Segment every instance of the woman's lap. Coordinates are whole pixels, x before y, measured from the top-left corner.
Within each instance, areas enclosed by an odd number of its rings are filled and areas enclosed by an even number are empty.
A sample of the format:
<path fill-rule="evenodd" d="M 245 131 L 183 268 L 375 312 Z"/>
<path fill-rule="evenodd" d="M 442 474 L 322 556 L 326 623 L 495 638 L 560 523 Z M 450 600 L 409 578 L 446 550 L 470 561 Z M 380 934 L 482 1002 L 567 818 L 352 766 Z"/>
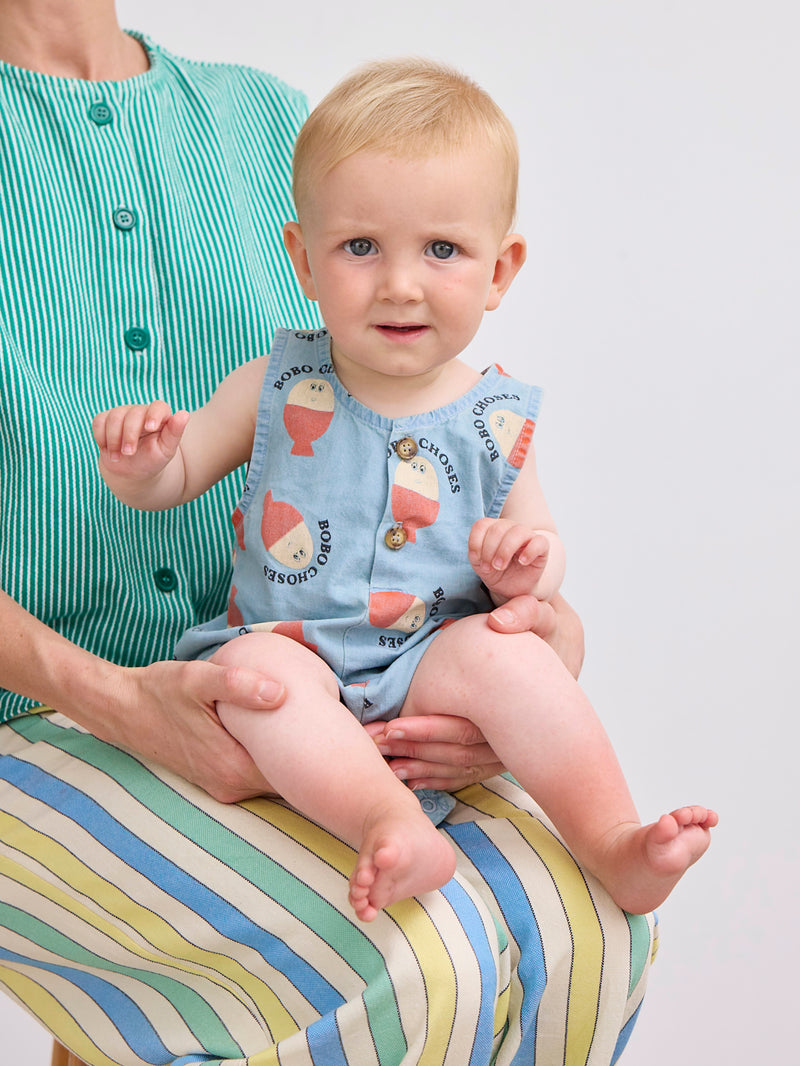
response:
<path fill-rule="evenodd" d="M 507 1020 L 513 1032 L 496 1059 L 499 1064 L 605 1064 L 614 1061 L 624 1048 L 644 994 L 653 950 L 654 924 L 653 916 L 629 916 L 620 911 L 595 879 L 581 872 L 544 815 L 516 783 L 504 776 L 459 792 L 459 804 L 447 820 L 445 830 L 459 850 L 458 874 L 474 885 L 508 938 L 515 996 Z"/>
<path fill-rule="evenodd" d="M 513 783 L 500 779 L 464 791 L 445 828 L 459 853 L 459 873 L 442 891 L 396 905 L 365 927 L 351 917 L 346 890 L 354 852 L 282 804 L 261 800 L 225 807 L 192 786 L 85 735 L 60 715 L 31 715 L 0 730 L 0 983 L 90 1064 L 213 1062 L 292 1066 L 390 1066 L 413 1063 L 487 1066 L 495 1046 L 498 1063 L 607 1065 L 622 1028 L 642 998 L 651 930 L 643 918 L 629 923 L 599 890 L 591 895 L 581 879 L 566 875 L 573 862 L 544 824 L 518 808 L 531 802 Z M 630 960 L 641 979 L 629 1000 Z"/>

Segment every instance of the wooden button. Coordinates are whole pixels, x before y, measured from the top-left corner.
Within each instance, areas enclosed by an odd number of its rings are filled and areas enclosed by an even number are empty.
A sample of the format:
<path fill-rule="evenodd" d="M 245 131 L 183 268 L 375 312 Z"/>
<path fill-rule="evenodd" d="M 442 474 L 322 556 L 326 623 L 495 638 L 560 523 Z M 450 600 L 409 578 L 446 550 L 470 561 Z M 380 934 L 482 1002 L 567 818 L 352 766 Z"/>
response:
<path fill-rule="evenodd" d="M 395 525 L 386 532 L 384 539 L 386 546 L 393 550 L 400 550 L 406 543 L 408 538 L 406 532 L 401 525 Z"/>
<path fill-rule="evenodd" d="M 398 441 L 395 447 L 396 452 L 400 459 L 407 461 L 411 459 L 417 454 L 418 448 L 416 441 L 409 437 L 405 437 Z"/>

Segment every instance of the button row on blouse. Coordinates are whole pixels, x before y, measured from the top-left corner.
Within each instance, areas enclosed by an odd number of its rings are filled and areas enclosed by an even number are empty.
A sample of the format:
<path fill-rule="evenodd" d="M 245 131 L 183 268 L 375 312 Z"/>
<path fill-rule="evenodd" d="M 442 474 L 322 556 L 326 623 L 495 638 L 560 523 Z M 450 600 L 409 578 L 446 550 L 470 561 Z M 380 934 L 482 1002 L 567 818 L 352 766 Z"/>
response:
<path fill-rule="evenodd" d="M 141 351 L 149 346 L 151 341 L 149 330 L 143 327 L 135 326 L 126 330 L 124 334 L 125 343 L 133 351 Z M 138 219 L 135 210 L 126 206 L 120 206 L 112 213 L 112 221 L 116 228 L 122 231 L 128 231 L 134 228 L 137 224 Z"/>
<path fill-rule="evenodd" d="M 125 344 L 133 351 L 139 352 L 150 346 L 151 336 L 149 330 L 144 327 L 135 326 L 127 329 L 124 333 Z M 123 232 L 133 229 L 137 224 L 138 220 L 135 210 L 126 206 L 120 206 L 112 212 L 112 220 L 115 227 Z M 98 126 L 102 127 L 112 122 L 113 118 L 113 112 L 109 105 L 103 101 L 97 101 L 90 106 L 88 113 L 89 119 Z M 157 572 L 163 575 L 166 571 Z"/>
<path fill-rule="evenodd" d="M 124 333 L 124 341 L 131 350 L 140 351 L 148 347 L 152 341 L 149 330 L 139 325 L 127 329 Z M 119 231 L 130 231 L 137 225 L 138 219 L 136 212 L 133 208 L 121 205 L 112 212 L 112 222 Z M 161 567 L 152 574 L 156 588 L 165 593 L 174 592 L 178 586 L 178 577 L 174 570 L 168 567 Z M 103 101 L 97 101 L 89 107 L 88 118 L 99 127 L 106 126 L 112 122 L 114 116 L 111 108 Z"/>

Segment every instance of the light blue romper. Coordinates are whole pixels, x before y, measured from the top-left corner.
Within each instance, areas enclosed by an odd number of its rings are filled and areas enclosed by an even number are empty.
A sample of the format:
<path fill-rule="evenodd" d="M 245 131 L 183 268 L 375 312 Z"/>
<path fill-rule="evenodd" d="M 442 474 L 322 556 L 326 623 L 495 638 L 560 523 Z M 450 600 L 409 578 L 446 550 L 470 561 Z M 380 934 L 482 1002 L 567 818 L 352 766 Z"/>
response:
<path fill-rule="evenodd" d="M 492 602 L 468 561 L 466 538 L 478 517 L 498 517 L 528 450 L 542 392 L 490 367 L 468 394 L 433 412 L 396 419 L 382 417 L 349 395 L 334 374 L 328 331 L 296 332 L 281 330 L 276 334 L 260 397 L 253 450 L 244 491 L 233 518 L 237 541 L 228 613 L 186 632 L 175 649 L 178 659 L 204 658 L 233 637 L 255 630 L 275 631 L 300 641 L 321 656 L 338 678 L 342 701 L 362 723 L 398 715 L 417 665 L 439 628 L 451 620 L 492 610 Z"/>

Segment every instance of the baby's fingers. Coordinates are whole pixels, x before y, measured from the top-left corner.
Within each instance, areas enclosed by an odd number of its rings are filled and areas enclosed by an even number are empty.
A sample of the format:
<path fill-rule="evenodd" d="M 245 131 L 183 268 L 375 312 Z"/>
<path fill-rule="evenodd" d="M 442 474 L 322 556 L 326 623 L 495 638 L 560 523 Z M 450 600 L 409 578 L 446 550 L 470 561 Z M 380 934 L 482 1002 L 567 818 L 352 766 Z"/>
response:
<path fill-rule="evenodd" d="M 103 411 L 95 416 L 92 422 L 92 430 L 93 436 L 98 447 L 105 450 L 107 446 L 106 430 L 108 418 L 110 413 L 109 411 Z"/>
<path fill-rule="evenodd" d="M 159 444 L 166 458 L 171 458 L 176 453 L 182 436 L 190 417 L 189 411 L 178 411 L 170 416 L 162 425 L 160 433 Z"/>
<path fill-rule="evenodd" d="M 159 431 L 165 421 L 170 418 L 171 412 L 168 406 L 162 401 L 155 401 L 148 405 L 134 405 L 118 407 L 97 416 L 93 423 L 93 430 L 99 447 L 105 451 L 109 460 L 118 461 L 123 457 L 129 457 L 135 455 L 143 438 Z"/>
<path fill-rule="evenodd" d="M 145 406 L 129 409 L 129 413 L 124 422 L 121 446 L 122 455 L 131 455 L 135 454 L 141 441 L 152 435 L 158 435 L 161 439 L 165 429 L 173 417 L 171 409 L 164 401 L 156 400 Z"/>
<path fill-rule="evenodd" d="M 473 530 L 476 534 L 476 541 L 480 540 L 480 548 L 477 560 L 477 565 L 497 571 L 506 570 L 517 555 L 521 555 L 520 561 L 526 565 L 534 561 L 539 553 L 533 547 L 534 543 L 538 543 L 538 537 L 528 527 L 501 519 L 489 522 L 483 529 Z M 547 549 L 546 538 L 542 538 L 545 553 Z M 476 565 L 476 558 L 470 555 L 472 565 Z"/>
<path fill-rule="evenodd" d="M 514 524 L 502 529 L 500 537 L 491 560 L 491 564 L 495 570 L 506 570 L 517 556 L 521 564 L 526 565 L 532 562 L 537 556 L 530 555 L 529 547 L 535 538 L 528 527 Z"/>
<path fill-rule="evenodd" d="M 96 416 L 93 422 L 93 432 L 98 445 L 110 460 L 117 461 L 121 458 L 123 442 L 128 442 L 129 448 L 131 436 L 135 434 L 137 442 L 147 408 L 141 405 L 134 406 L 119 406 Z M 138 425 L 139 433 L 135 432 Z"/>
<path fill-rule="evenodd" d="M 496 520 L 490 519 L 480 519 L 473 524 L 468 539 L 468 554 L 471 565 L 479 569 L 490 566 L 495 542 L 493 532 L 496 525 Z"/>
<path fill-rule="evenodd" d="M 527 543 L 523 543 L 518 552 L 518 560 L 521 565 L 526 566 L 536 565 L 543 567 L 546 563 L 550 548 L 550 542 L 544 534 L 534 533 L 528 537 Z"/>

